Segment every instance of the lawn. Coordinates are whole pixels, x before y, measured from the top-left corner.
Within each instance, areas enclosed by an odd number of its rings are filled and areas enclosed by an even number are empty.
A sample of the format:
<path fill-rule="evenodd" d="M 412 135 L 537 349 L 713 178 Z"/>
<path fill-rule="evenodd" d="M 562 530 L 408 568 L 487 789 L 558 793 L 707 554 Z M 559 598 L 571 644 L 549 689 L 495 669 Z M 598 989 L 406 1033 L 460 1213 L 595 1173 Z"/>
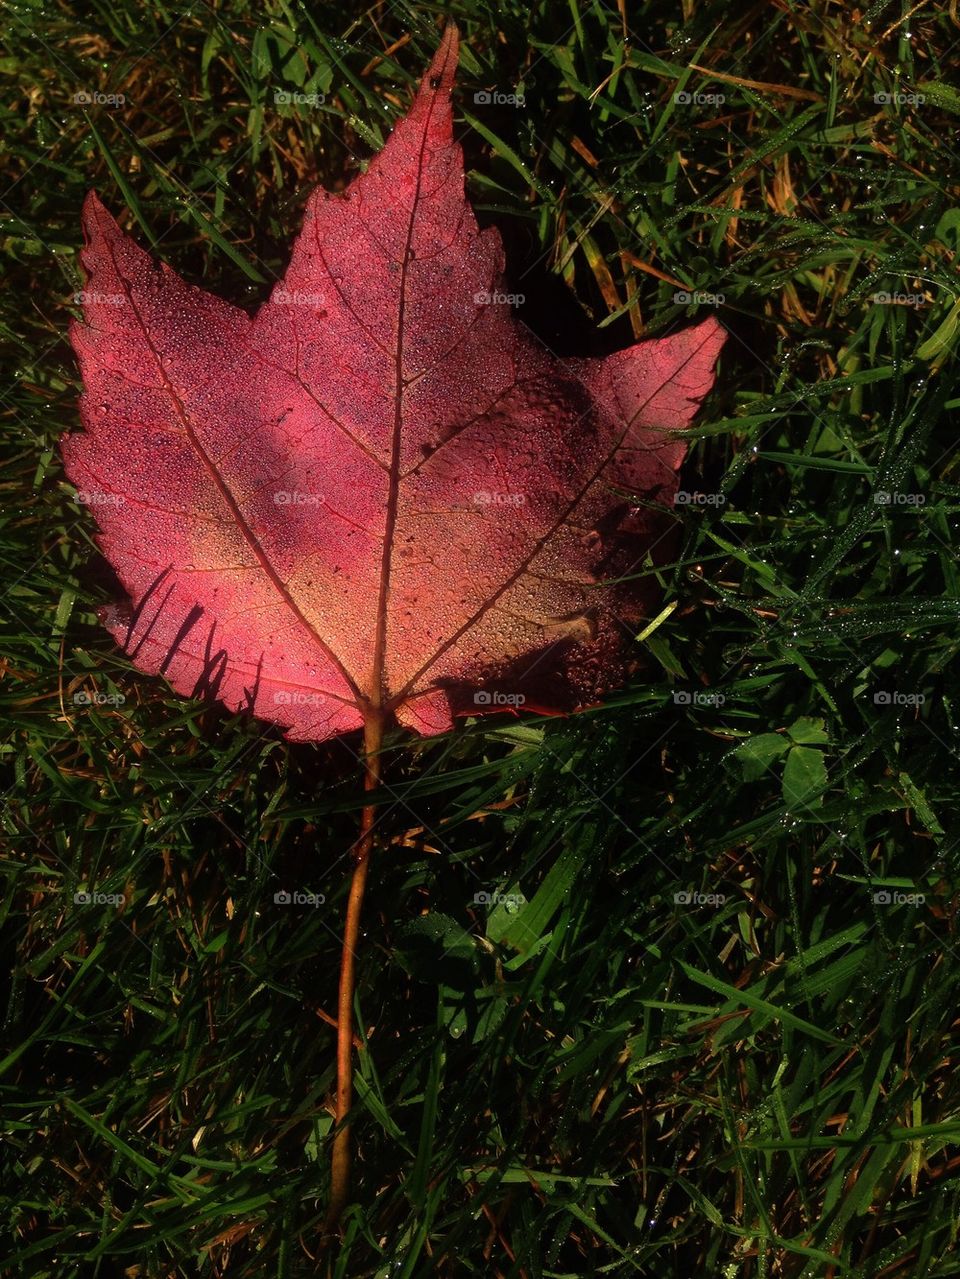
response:
<path fill-rule="evenodd" d="M 0 1273 L 32 1279 L 294 1279 L 299 1276 L 719 1279 L 933 1279 L 960 1274 L 960 975 L 958 451 L 960 308 L 960 18 L 953 4 L 550 0 L 356 6 L 276 0 L 184 4 L 11 0 L 5 13 L 0 334 L 10 357 L 2 397 L 2 942 L 11 980 L 3 1024 Z M 716 315 L 729 333 L 683 468 L 673 558 L 654 570 L 660 601 L 631 642 L 630 682 L 580 714 L 471 717 L 432 739 L 395 730 L 386 741 L 358 964 L 353 1186 L 337 1240 L 323 1242 L 334 1115 L 337 986 L 350 860 L 364 802 L 359 734 L 308 745 L 138 672 L 97 619 L 121 588 L 95 542 L 96 518 L 65 477 L 57 441 L 78 426 L 79 373 L 66 333 L 82 301 L 80 206 L 92 187 L 138 242 L 189 280 L 253 312 L 283 272 L 311 189 L 341 189 L 362 170 L 406 109 L 448 17 L 464 41 L 454 114 L 477 220 L 500 230 L 519 317 L 558 355 L 601 355 Z"/>

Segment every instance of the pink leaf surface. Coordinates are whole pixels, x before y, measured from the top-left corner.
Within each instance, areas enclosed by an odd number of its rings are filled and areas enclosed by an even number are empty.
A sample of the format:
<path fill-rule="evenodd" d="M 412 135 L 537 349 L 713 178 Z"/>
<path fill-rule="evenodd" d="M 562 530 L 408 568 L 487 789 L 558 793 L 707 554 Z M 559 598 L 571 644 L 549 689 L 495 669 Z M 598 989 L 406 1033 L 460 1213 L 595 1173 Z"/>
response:
<path fill-rule="evenodd" d="M 61 443 L 67 475 L 90 500 L 100 526 L 99 543 L 130 597 L 104 620 L 135 663 L 187 695 L 205 692 L 280 726 L 292 740 L 317 740 L 360 727 L 373 711 L 427 735 L 448 730 L 454 714 L 520 700 L 542 709 L 573 710 L 619 684 L 624 676 L 624 634 L 649 600 L 649 589 L 624 581 L 664 536 L 664 517 L 623 497 L 625 492 L 669 506 L 686 446 L 672 433 L 689 425 L 708 389 L 725 332 L 715 319 L 600 359 L 559 360 L 502 305 L 484 299 L 499 292 L 505 259 L 496 229 L 479 230 L 465 195 L 462 151 L 453 139 L 451 92 L 458 55 L 457 31 L 450 24 L 413 104 L 366 171 L 343 193 L 313 192 L 285 277 L 253 317 L 159 267 L 121 230 L 93 192 L 84 205 L 85 320 L 70 331 L 83 374 L 82 430 Z M 478 706 L 477 689 L 501 693 Z"/>

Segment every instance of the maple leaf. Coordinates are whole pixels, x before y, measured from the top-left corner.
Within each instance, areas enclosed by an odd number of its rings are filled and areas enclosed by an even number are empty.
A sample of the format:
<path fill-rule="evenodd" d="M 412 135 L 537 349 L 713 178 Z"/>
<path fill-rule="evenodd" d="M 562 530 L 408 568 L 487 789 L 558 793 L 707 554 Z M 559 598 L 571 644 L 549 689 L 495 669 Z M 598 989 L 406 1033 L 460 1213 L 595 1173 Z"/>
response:
<path fill-rule="evenodd" d="M 455 713 L 518 704 L 572 710 L 622 682 L 624 621 L 633 621 L 645 598 L 633 576 L 663 533 L 663 517 L 624 494 L 669 506 L 686 446 L 673 432 L 688 425 L 710 386 L 724 331 L 715 319 L 600 359 L 560 360 L 543 347 L 500 300 L 504 255 L 496 229 L 479 230 L 465 195 L 462 150 L 453 139 L 451 93 L 458 56 L 457 30 L 450 23 L 410 110 L 365 172 L 341 193 L 313 193 L 284 279 L 254 316 L 186 283 L 125 236 L 92 191 L 84 206 L 85 322 L 70 329 L 83 374 L 82 431 L 61 443 L 67 474 L 96 512 L 101 547 L 130 597 L 126 606 L 105 610 L 104 621 L 141 670 L 162 675 L 183 695 L 205 693 L 281 726 L 290 739 L 317 740 L 390 716 L 426 735 L 447 730 Z"/>
<path fill-rule="evenodd" d="M 624 677 L 623 639 L 650 596 L 639 584 L 641 567 L 662 552 L 665 507 L 672 501 L 685 446 L 675 431 L 688 425 L 713 381 L 713 366 L 725 335 L 717 320 L 598 359 L 558 360 L 512 316 L 500 288 L 505 259 L 496 229 L 480 231 L 465 196 L 462 151 L 453 139 L 451 93 L 458 56 L 457 29 L 450 23 L 410 110 L 363 175 L 342 193 L 314 192 L 285 277 L 254 317 L 186 283 L 124 236 L 93 192 L 84 205 L 85 322 L 70 329 L 83 374 L 82 431 L 61 443 L 67 474 L 98 516 L 100 544 L 130 599 L 104 613 L 105 622 L 141 670 L 161 674 L 182 694 L 208 693 L 281 726 L 291 739 L 316 740 L 364 727 L 365 792 L 343 935 L 337 1017 L 337 1084 L 327 1234 L 332 1237 L 349 1194 L 355 960 L 364 890 L 372 849 L 384 727 L 390 717 L 427 735 L 451 728 L 454 713 L 521 703 L 570 710 L 616 686 Z"/>

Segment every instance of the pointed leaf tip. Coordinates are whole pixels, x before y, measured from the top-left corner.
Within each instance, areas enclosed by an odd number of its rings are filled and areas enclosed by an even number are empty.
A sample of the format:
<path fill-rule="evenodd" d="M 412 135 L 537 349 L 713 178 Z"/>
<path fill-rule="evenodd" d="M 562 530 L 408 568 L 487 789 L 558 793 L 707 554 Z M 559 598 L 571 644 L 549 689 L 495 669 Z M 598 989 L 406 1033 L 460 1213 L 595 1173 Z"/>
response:
<path fill-rule="evenodd" d="M 455 22 L 449 19 L 443 31 L 441 41 L 431 62 L 421 81 L 421 92 L 449 91 L 453 87 L 459 60 L 459 31 Z"/>

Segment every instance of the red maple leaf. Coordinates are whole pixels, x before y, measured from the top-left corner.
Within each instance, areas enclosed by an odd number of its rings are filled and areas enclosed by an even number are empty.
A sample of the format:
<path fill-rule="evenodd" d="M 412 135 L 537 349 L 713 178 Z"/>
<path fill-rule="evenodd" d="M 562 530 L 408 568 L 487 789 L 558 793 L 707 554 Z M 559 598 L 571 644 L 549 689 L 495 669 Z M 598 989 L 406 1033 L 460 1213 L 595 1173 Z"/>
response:
<path fill-rule="evenodd" d="M 314 192 L 285 277 L 254 317 L 186 283 L 125 237 L 92 192 L 84 208 L 85 323 L 70 330 L 83 371 L 82 431 L 62 444 L 67 473 L 97 514 L 100 545 L 130 597 L 126 606 L 105 610 L 105 621 L 141 670 L 164 675 L 181 694 L 207 693 L 276 723 L 293 739 L 316 740 L 364 726 L 365 790 L 377 791 L 384 728 L 389 718 L 429 735 L 450 728 L 453 714 L 522 703 L 565 711 L 594 698 L 624 678 L 623 639 L 650 598 L 639 571 L 658 550 L 686 445 L 674 433 L 689 424 L 711 382 L 724 331 L 715 319 L 601 359 L 560 360 L 547 351 L 500 301 L 503 252 L 496 230 L 480 231 L 465 197 L 461 148 L 453 141 L 450 98 L 459 48 L 451 23 L 410 111 L 364 174 L 342 193 Z M 349 1193 L 354 962 L 374 825 L 374 803 L 364 804 L 345 924 L 339 989 L 336 1117 L 327 1230 L 332 1233 Z"/>
<path fill-rule="evenodd" d="M 285 277 L 254 316 L 188 284 L 125 237 L 93 192 L 84 207 L 85 321 L 70 332 L 83 371 L 82 431 L 62 442 L 66 473 L 96 510 L 100 544 L 131 600 L 103 618 L 141 670 L 162 674 L 181 694 L 212 693 L 233 710 L 247 708 L 299 740 L 317 740 L 390 716 L 427 735 L 450 728 L 453 714 L 527 701 L 543 708 L 572 709 L 622 681 L 622 620 L 633 620 L 644 594 L 628 578 L 663 532 L 663 516 L 628 503 L 627 493 L 669 505 L 686 445 L 670 433 L 688 425 L 709 387 L 724 331 L 715 319 L 597 360 L 555 358 L 500 301 L 503 249 L 496 229 L 479 230 L 465 195 L 462 150 L 453 140 L 451 94 L 458 54 L 457 30 L 450 24 L 410 110 L 365 172 L 343 193 L 314 192 Z"/>

